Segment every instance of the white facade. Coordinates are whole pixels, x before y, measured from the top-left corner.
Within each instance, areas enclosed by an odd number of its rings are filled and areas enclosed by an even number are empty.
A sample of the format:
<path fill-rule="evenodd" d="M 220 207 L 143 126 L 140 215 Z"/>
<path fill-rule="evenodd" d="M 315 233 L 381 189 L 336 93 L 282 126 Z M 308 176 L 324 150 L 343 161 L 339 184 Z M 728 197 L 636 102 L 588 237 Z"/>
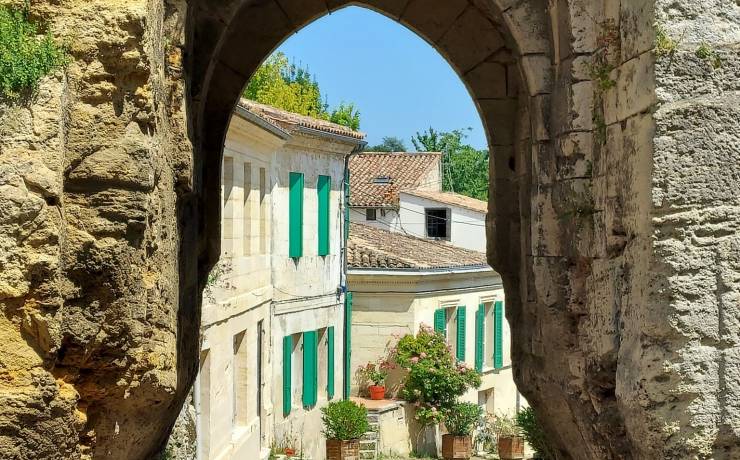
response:
<path fill-rule="evenodd" d="M 342 398 L 344 353 L 344 297 L 342 293 L 343 185 L 345 158 L 361 141 L 339 135 L 270 124 L 238 108 L 229 128 L 225 144 L 223 173 L 222 248 L 221 260 L 210 276 L 204 299 L 201 335 L 201 367 L 194 392 L 196 408 L 198 459 L 266 459 L 271 445 L 290 445 L 308 458 L 319 460 L 324 459 L 319 408 L 328 400 L 329 375 L 328 332 L 331 326 L 334 339 L 333 370 L 334 398 Z M 290 205 L 289 176 L 291 172 L 303 174 L 302 215 L 303 253 L 298 257 L 289 257 Z M 317 331 L 317 403 L 311 407 L 303 407 L 303 334 Z M 330 177 L 328 232 L 329 237 L 328 254 L 318 256 L 318 201 L 317 181 L 320 175 Z M 294 336 L 291 360 L 291 412 L 285 415 L 283 409 L 283 343 L 286 336 Z"/>
<path fill-rule="evenodd" d="M 445 209 L 448 220 L 449 236 L 445 240 L 458 247 L 486 253 L 486 231 L 485 226 L 486 212 L 475 210 L 451 203 L 418 196 L 401 190 L 400 195 L 399 225 L 395 228 L 401 227 L 406 233 L 423 238 L 429 238 L 426 227 L 427 215 L 427 210 L 434 209 Z"/>
<path fill-rule="evenodd" d="M 513 415 L 526 402 L 519 394 L 513 379 L 510 348 L 511 334 L 508 322 L 503 317 L 501 342 L 503 360 L 501 367 L 494 369 L 494 324 L 493 311 L 495 302 L 501 302 L 505 310 L 505 301 L 502 283 L 499 275 L 489 268 L 470 269 L 430 270 L 388 270 L 350 269 L 348 273 L 349 285 L 353 294 L 352 344 L 351 367 L 353 376 L 358 368 L 370 362 L 376 362 L 403 334 L 416 334 L 422 324 L 429 326 L 434 325 L 434 313 L 439 309 L 447 309 L 446 335 L 456 354 L 457 311 L 462 306 L 465 310 L 465 361 L 472 369 L 475 365 L 475 313 L 481 304 L 485 307 L 482 383 L 478 389 L 470 390 L 460 400 L 479 403 L 488 413 Z M 400 379 L 391 375 L 388 384 L 391 389 L 396 388 Z M 355 395 L 360 391 L 357 382 L 353 381 L 352 390 Z"/>

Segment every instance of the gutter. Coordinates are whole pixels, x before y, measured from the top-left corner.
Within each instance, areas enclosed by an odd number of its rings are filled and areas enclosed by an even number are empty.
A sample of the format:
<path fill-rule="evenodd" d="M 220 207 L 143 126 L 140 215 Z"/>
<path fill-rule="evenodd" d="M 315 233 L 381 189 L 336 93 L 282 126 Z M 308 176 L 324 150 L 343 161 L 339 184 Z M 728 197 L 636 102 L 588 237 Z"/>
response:
<path fill-rule="evenodd" d="M 391 268 L 369 267 L 351 267 L 348 272 L 360 274 L 371 274 L 395 276 L 413 276 L 429 274 L 451 274 L 474 273 L 481 273 L 490 272 L 497 274 L 491 267 L 485 264 L 477 264 L 475 265 L 469 265 L 454 267 L 432 267 L 410 268 Z"/>
<path fill-rule="evenodd" d="M 297 131 L 301 133 L 330 139 L 335 141 L 339 141 L 347 143 L 356 144 L 357 146 L 349 155 L 358 153 L 357 148 L 359 146 L 362 151 L 368 143 L 362 139 L 350 136 L 343 135 L 325 131 L 307 127 L 301 125 L 297 125 Z"/>
<path fill-rule="evenodd" d="M 367 145 L 366 141 L 360 140 L 352 151 L 344 157 L 343 184 L 343 190 L 344 196 L 341 221 L 343 225 L 340 227 L 341 235 L 341 264 L 340 285 L 338 295 L 344 294 L 346 299 L 346 294 L 348 290 L 347 283 L 348 264 L 347 259 L 347 246 L 349 231 L 350 220 L 349 215 L 350 208 L 349 206 L 350 192 L 349 182 L 350 178 L 349 163 L 350 157 L 363 151 Z M 346 301 L 343 310 L 343 323 L 344 327 L 343 342 L 343 386 L 342 391 L 346 399 L 350 397 L 346 392 L 351 376 L 351 360 L 350 356 L 351 350 L 351 318 L 348 314 Z"/>

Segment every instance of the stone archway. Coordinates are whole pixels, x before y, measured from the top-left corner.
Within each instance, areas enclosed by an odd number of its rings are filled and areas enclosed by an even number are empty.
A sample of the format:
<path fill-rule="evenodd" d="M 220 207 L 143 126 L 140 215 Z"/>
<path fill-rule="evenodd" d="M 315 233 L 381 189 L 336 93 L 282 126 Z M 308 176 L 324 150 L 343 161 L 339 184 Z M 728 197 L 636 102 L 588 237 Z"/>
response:
<path fill-rule="evenodd" d="M 672 1 L 604 0 L 369 0 L 358 3 L 394 18 L 428 40 L 457 69 L 480 108 L 494 152 L 488 258 L 504 277 L 515 339 L 516 377 L 528 399 L 544 414 L 545 427 L 564 458 L 737 458 L 740 442 L 738 302 L 740 204 L 737 193 L 740 144 L 737 48 L 740 8 L 733 0 Z M 31 16 L 45 19 L 54 33 L 68 39 L 72 59 L 66 70 L 43 81 L 38 97 L 26 106 L 0 105 L 0 215 L 2 254 L 0 336 L 0 458 L 149 458 L 160 449 L 196 374 L 200 289 L 218 251 L 216 189 L 224 130 L 239 91 L 257 65 L 281 40 L 301 26 L 350 2 L 342 0 L 133 0 L 126 2 L 31 2 Z"/>
<path fill-rule="evenodd" d="M 599 271 L 617 270 L 624 262 L 624 247 L 616 249 L 610 261 L 604 261 L 606 238 L 616 223 L 605 221 L 606 203 L 598 203 L 593 188 L 593 168 L 607 168 L 596 156 L 601 145 L 594 138 L 594 96 L 592 81 L 579 82 L 576 53 L 594 52 L 604 32 L 595 17 L 603 11 L 587 11 L 588 20 L 569 15 L 577 8 L 547 4 L 543 1 L 494 2 L 456 1 L 283 1 L 235 1 L 214 9 L 209 2 L 195 5 L 190 17 L 193 36 L 192 87 L 193 140 L 196 152 L 196 178 L 200 172 L 205 203 L 218 201 L 220 161 L 226 127 L 238 95 L 255 69 L 287 36 L 320 16 L 351 3 L 371 8 L 414 30 L 447 59 L 469 89 L 487 129 L 492 156 L 489 232 L 489 260 L 504 278 L 514 339 L 515 374 L 523 394 L 547 417 L 547 427 L 562 455 L 580 458 L 620 458 L 639 451 L 625 435 L 624 417 L 616 396 L 618 345 L 605 350 L 577 343 L 584 335 L 595 342 L 618 338 L 613 324 L 592 324 L 588 313 L 594 290 L 611 289 L 612 279 L 603 278 L 586 287 L 597 263 Z M 209 268 L 219 253 L 218 206 L 206 206 L 201 267 Z M 624 231 L 643 248 L 647 247 L 637 225 Z M 592 36 L 572 37 L 571 19 L 577 21 Z M 214 34 L 214 26 L 220 38 L 201 46 L 198 37 Z M 649 116 L 638 121 L 643 130 L 652 127 Z M 647 269 L 646 265 L 632 268 L 636 279 Z M 649 200 L 645 194 L 629 198 L 637 202 Z M 574 368 L 573 360 L 582 363 L 581 369 Z"/>

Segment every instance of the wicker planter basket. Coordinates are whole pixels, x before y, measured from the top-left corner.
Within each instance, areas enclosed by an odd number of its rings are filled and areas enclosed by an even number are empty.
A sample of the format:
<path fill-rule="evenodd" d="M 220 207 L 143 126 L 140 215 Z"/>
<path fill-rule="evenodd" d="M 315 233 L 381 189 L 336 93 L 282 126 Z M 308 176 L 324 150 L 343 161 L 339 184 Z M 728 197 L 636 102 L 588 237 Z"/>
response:
<path fill-rule="evenodd" d="M 360 460 L 359 449 L 359 440 L 354 440 L 344 441 L 333 439 L 328 439 L 326 442 L 326 456 L 327 460 Z"/>
<path fill-rule="evenodd" d="M 468 460 L 472 455 L 472 436 L 457 436 L 450 434 L 446 434 L 442 436 L 442 457 L 446 460 Z"/>

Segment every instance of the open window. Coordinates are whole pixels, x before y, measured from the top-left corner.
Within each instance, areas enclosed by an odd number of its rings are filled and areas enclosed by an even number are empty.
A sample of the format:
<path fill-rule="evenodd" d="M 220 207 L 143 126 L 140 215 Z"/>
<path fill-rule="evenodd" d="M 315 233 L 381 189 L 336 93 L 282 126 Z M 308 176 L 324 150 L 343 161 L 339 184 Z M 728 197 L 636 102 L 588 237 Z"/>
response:
<path fill-rule="evenodd" d="M 425 218 L 426 234 L 427 238 L 442 239 L 449 240 L 451 231 L 450 222 L 450 210 L 447 208 L 425 208 Z"/>
<path fill-rule="evenodd" d="M 374 208 L 367 208 L 366 211 L 366 221 L 376 221 L 377 219 L 377 210 Z"/>

